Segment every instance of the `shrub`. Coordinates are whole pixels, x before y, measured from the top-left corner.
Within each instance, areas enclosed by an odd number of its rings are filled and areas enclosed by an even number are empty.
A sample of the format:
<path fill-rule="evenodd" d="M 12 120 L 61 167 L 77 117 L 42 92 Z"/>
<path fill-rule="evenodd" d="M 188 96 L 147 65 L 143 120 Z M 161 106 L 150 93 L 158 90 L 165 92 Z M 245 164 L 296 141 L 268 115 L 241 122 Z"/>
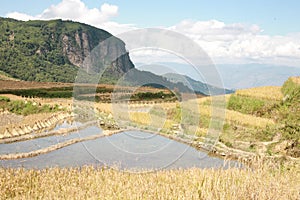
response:
<path fill-rule="evenodd" d="M 293 81 L 293 78 L 289 78 L 284 84 L 282 87 L 282 90 L 281 90 L 284 95 L 284 99 L 285 103 L 291 103 L 293 101 L 298 101 L 299 104 L 300 96 L 300 84 L 297 83 Z"/>
<path fill-rule="evenodd" d="M 0 103 L 1 101 L 6 102 L 10 102 L 10 99 L 8 97 L 0 96 Z"/>
<path fill-rule="evenodd" d="M 267 103 L 263 100 L 257 99 L 250 97 L 235 95 L 231 95 L 231 96 L 228 103 L 227 108 L 233 110 L 246 114 L 254 114 L 263 108 L 266 104 Z"/>

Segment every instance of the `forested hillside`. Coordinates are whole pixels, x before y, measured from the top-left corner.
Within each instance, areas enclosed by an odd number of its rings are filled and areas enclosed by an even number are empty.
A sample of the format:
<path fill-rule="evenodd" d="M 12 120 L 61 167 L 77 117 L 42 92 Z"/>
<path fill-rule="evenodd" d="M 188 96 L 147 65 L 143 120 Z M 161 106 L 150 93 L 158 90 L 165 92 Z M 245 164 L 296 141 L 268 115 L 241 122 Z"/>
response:
<path fill-rule="evenodd" d="M 114 54 L 124 54 L 111 64 L 111 68 L 109 76 L 106 80 L 112 81 L 117 78 L 125 72 L 134 67 L 126 52 L 124 42 L 105 31 L 91 26 L 75 22 L 58 20 L 46 21 L 30 21 L 24 22 L 6 18 L 0 18 L 0 70 L 15 78 L 31 81 L 66 82 L 73 82 L 79 67 L 83 64 L 84 60 L 95 47 L 103 40 L 112 37 L 115 42 L 103 47 L 102 57 Z"/>

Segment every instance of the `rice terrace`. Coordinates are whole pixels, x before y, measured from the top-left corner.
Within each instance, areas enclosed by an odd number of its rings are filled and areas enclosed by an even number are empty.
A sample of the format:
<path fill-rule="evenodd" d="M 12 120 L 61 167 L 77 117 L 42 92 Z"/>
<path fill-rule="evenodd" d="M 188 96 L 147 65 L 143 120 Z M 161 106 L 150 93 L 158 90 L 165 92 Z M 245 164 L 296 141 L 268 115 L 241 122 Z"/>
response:
<path fill-rule="evenodd" d="M 160 24 L 158 28 L 137 28 L 139 20 L 130 22 L 139 16 L 126 12 L 126 6 L 120 2 L 120 7 L 102 1 L 101 8 L 91 8 L 96 5 L 86 0 L 62 0 L 55 3 L 41 3 L 45 8 L 35 15 L 0 10 L 0 199 L 209 199 L 246 199 L 293 199 L 300 200 L 300 80 L 299 55 L 294 54 L 300 46 L 298 34 L 276 32 L 270 33 L 267 25 L 262 23 L 263 13 L 258 12 L 259 19 L 254 18 L 251 26 L 238 21 L 231 24 L 214 19 L 219 16 L 225 21 L 227 15 L 209 14 L 209 21 L 198 21 L 195 8 L 211 8 L 212 3 L 165 3 L 176 10 L 156 8 L 158 17 L 173 16 L 175 10 L 183 15 L 183 21 L 167 25 Z M 136 3 L 138 8 L 145 12 L 141 20 L 147 21 L 146 7 L 153 10 L 153 3 Z M 267 6 L 255 1 L 248 6 L 253 13 L 257 6 L 267 10 Z M 180 6 L 195 14 L 196 18 L 187 21 L 188 13 L 180 10 Z M 236 3 L 246 15 L 250 14 L 240 3 Z M 221 3 L 213 7 L 230 9 Z M 124 21 L 117 17 L 118 12 L 124 17 Z M 266 27 L 266 33 L 256 23 Z M 115 17 L 118 22 L 108 21 Z M 273 6 L 281 6 L 277 1 Z M 270 7 L 269 15 L 274 14 Z"/>

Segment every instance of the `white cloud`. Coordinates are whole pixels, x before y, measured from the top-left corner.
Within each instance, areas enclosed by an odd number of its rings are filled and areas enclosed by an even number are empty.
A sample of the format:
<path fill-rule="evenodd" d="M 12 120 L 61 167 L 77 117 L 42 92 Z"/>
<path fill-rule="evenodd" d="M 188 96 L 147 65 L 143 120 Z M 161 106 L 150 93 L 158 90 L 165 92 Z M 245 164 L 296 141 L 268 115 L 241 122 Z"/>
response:
<path fill-rule="evenodd" d="M 197 21 L 185 20 L 168 29 L 173 30 L 183 34 L 189 37 L 195 41 L 218 63 L 228 63 L 257 62 L 265 63 L 270 62 L 274 64 L 283 64 L 300 66 L 300 34 L 296 34 L 283 36 L 271 36 L 263 34 L 263 30 L 257 25 L 252 25 L 248 26 L 243 24 L 226 24 L 217 20 L 203 21 Z"/>
<path fill-rule="evenodd" d="M 100 7 L 102 8 L 94 8 L 90 9 L 80 0 L 63 0 L 59 4 L 50 6 L 50 7 L 45 10 L 39 15 L 38 14 L 37 18 L 42 19 L 56 19 L 58 18 L 66 20 L 73 20 L 75 21 L 87 23 L 96 26 L 102 25 L 100 24 L 107 21 L 112 17 L 117 16 L 118 12 L 118 8 L 116 5 L 112 5 L 105 3 Z"/>
<path fill-rule="evenodd" d="M 116 16 L 118 12 L 118 7 L 114 5 L 110 5 L 106 3 L 102 5 L 101 8 L 101 12 L 107 15 L 108 16 Z"/>
<path fill-rule="evenodd" d="M 28 14 L 16 12 L 12 12 L 7 14 L 6 13 L 6 17 L 13 18 L 18 20 L 22 20 L 25 21 L 39 19 L 33 16 L 28 15 Z"/>
<path fill-rule="evenodd" d="M 98 27 L 108 31 L 114 34 L 115 35 L 117 35 L 125 32 L 130 31 L 137 29 L 139 29 L 133 24 L 120 24 L 112 21 L 108 21 L 106 22 L 105 22 L 98 26 Z"/>
<path fill-rule="evenodd" d="M 121 30 L 131 30 L 133 26 L 129 24 L 120 24 L 110 21 L 110 19 L 118 15 L 118 6 L 109 4 L 106 3 L 102 4 L 100 8 L 89 8 L 80 0 L 63 0 L 56 5 L 52 5 L 48 8 L 43 11 L 42 13 L 35 16 L 31 16 L 27 14 L 16 12 L 9 13 L 5 16 L 12 18 L 25 21 L 38 19 L 42 20 L 59 19 L 67 20 L 71 20 L 88 24 L 101 28 L 108 30 L 114 34 L 122 32 Z"/>
<path fill-rule="evenodd" d="M 178 32 L 189 37 L 200 45 L 216 63 L 244 63 L 255 62 L 262 63 L 283 64 L 296 66 L 300 66 L 300 33 L 296 34 L 291 34 L 283 36 L 271 36 L 264 34 L 263 30 L 257 25 L 247 25 L 239 23 L 227 24 L 221 21 L 216 20 L 200 21 L 184 20 L 173 26 L 164 28 Z M 40 14 L 35 16 L 31 16 L 27 14 L 16 12 L 9 13 L 5 16 L 21 20 L 27 20 L 40 19 L 44 20 L 61 18 L 60 19 L 77 21 L 92 25 L 107 30 L 113 34 L 117 34 L 138 28 L 132 24 L 122 24 L 112 21 L 112 18 L 118 15 L 118 6 L 105 3 L 98 8 L 89 8 L 80 0 L 62 0 L 61 2 L 46 9 Z"/>

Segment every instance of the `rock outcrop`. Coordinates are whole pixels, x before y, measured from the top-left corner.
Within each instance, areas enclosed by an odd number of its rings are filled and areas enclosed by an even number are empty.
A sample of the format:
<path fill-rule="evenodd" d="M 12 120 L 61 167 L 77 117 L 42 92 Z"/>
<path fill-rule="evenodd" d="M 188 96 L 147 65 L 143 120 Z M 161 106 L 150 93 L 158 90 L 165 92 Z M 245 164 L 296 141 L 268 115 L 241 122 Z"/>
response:
<path fill-rule="evenodd" d="M 23 80 L 55 82 L 73 82 L 77 74 L 78 67 L 84 67 L 85 59 L 90 56 L 92 51 L 97 47 L 99 51 L 99 58 L 97 54 L 97 62 L 104 62 L 111 69 L 107 73 L 109 79 L 114 78 L 118 78 L 134 66 L 130 59 L 125 47 L 125 43 L 121 40 L 104 30 L 100 29 L 84 24 L 76 22 L 59 20 L 43 21 L 29 21 L 25 22 L 7 18 L 0 18 L 0 33 L 3 37 L 0 38 L 0 51 L 4 51 L 0 56 L 0 66 L 1 70 L 12 76 Z M 107 59 L 113 57 L 116 56 L 114 60 Z M 93 67 L 101 67 L 104 65 L 98 65 Z"/>

